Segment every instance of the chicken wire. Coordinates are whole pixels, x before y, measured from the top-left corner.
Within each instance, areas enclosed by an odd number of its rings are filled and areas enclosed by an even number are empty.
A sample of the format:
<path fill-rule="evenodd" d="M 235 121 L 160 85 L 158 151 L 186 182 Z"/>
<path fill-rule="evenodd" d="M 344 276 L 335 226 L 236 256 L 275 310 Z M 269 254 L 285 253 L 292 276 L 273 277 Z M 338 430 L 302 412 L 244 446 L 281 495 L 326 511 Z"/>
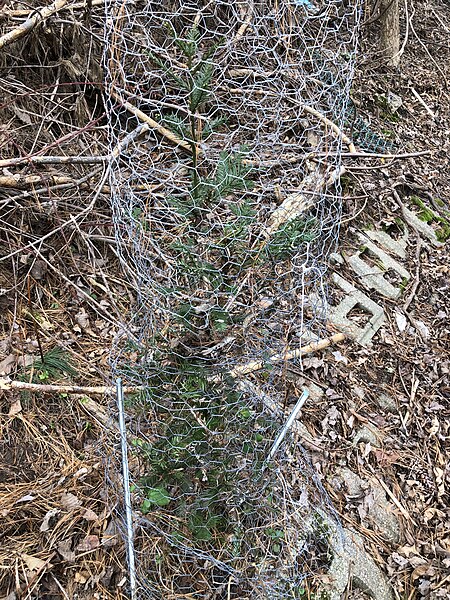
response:
<path fill-rule="evenodd" d="M 326 335 L 326 289 L 324 283 L 327 260 L 337 241 L 341 211 L 339 173 L 360 14 L 360 0 L 311 2 L 307 0 L 173 1 L 106 0 L 105 63 L 110 148 L 122 148 L 110 165 L 113 214 L 117 244 L 124 269 L 139 294 L 128 329 L 118 334 L 113 353 L 113 372 L 139 391 L 126 397 L 127 435 L 134 537 L 132 577 L 136 576 L 136 598 L 302 598 L 304 579 L 329 563 L 326 495 L 299 442 L 300 428 L 296 420 L 274 453 L 274 442 L 303 391 L 292 368 L 302 368 L 297 348 Z M 125 531 L 125 507 L 119 499 L 119 510 Z"/>

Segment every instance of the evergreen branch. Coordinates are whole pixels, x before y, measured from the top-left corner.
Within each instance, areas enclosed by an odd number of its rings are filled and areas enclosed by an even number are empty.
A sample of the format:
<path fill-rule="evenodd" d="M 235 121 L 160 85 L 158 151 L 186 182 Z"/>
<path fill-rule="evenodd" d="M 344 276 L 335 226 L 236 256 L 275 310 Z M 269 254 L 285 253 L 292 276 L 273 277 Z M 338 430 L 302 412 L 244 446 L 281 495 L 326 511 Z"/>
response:
<path fill-rule="evenodd" d="M 214 71 L 214 65 L 209 62 L 202 62 L 201 66 L 196 74 L 192 78 L 189 102 L 191 111 L 194 112 L 207 100 L 210 92 L 209 88 L 210 86 Z"/>
<path fill-rule="evenodd" d="M 175 73 L 172 67 L 167 64 L 167 63 L 152 52 L 147 50 L 148 58 L 167 75 L 177 84 L 184 90 L 189 90 L 189 86 L 187 82 L 182 78 Z"/>
<path fill-rule="evenodd" d="M 163 116 L 162 123 L 163 125 L 175 133 L 179 137 L 184 140 L 191 142 L 190 127 L 188 122 L 177 114 L 175 113 L 170 113 Z"/>

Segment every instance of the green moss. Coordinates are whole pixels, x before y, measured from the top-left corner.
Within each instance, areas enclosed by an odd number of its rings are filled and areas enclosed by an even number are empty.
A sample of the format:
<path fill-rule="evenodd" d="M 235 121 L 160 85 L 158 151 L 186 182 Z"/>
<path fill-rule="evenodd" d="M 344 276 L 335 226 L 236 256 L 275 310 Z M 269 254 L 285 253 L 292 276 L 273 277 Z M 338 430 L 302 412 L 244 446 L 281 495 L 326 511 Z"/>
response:
<path fill-rule="evenodd" d="M 437 214 L 428 207 L 420 198 L 416 196 L 412 196 L 410 201 L 420 209 L 418 215 L 421 220 L 427 223 L 437 223 L 441 226 L 436 231 L 436 236 L 439 242 L 445 242 L 450 236 L 450 222 L 446 219 Z"/>
<path fill-rule="evenodd" d="M 409 279 L 405 277 L 404 277 L 401 282 L 399 286 L 402 294 L 405 290 L 408 284 Z"/>
<path fill-rule="evenodd" d="M 447 241 L 449 239 L 450 235 L 450 223 L 446 222 L 446 224 L 442 226 L 439 230 L 436 231 L 436 236 L 438 240 L 438 241 L 443 242 Z"/>
<path fill-rule="evenodd" d="M 430 223 L 434 221 L 436 217 L 435 213 L 428 207 L 426 205 L 419 197 L 415 196 L 411 196 L 410 201 L 420 209 L 418 215 L 421 220 L 427 223 Z"/>

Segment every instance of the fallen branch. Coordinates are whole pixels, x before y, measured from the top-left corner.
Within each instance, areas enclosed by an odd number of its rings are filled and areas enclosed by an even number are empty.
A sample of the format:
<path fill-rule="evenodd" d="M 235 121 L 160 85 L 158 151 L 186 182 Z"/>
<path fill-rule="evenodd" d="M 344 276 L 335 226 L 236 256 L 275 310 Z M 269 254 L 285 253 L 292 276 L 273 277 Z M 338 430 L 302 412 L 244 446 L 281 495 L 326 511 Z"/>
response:
<path fill-rule="evenodd" d="M 110 94 L 115 100 L 129 112 L 132 114 L 140 121 L 147 124 L 161 135 L 190 153 L 192 152 L 191 144 L 179 138 L 171 131 L 161 125 L 135 106 L 122 98 L 115 92 L 111 91 Z"/>
<path fill-rule="evenodd" d="M 415 89 L 412 86 L 411 91 L 415 97 L 421 104 L 432 118 L 435 119 L 436 117 L 435 113 L 433 112 L 429 106 Z"/>
<path fill-rule="evenodd" d="M 30 14 L 29 10 L 21 10 L 4 10 L 0 15 L 0 19 L 3 19 L 26 16 Z M 68 6 L 61 7 L 61 9 L 68 9 L 72 10 L 81 9 L 87 8 L 88 4 L 88 0 L 84 0 L 83 2 L 79 2 L 72 5 Z M 90 5 L 92 7 L 100 6 L 104 6 L 106 0 L 91 0 Z M 129 2 L 130 5 L 134 2 Z"/>
<path fill-rule="evenodd" d="M 0 50 L 19 39 L 28 33 L 40 22 L 62 9 L 70 0 L 55 0 L 50 6 L 34 9 L 30 13 L 31 16 L 27 19 L 18 27 L 0 37 Z"/>
<path fill-rule="evenodd" d="M 91 164 L 104 163 L 109 161 L 111 156 L 57 156 L 37 155 L 35 156 L 27 156 L 0 160 L 0 168 L 7 167 L 18 166 L 25 163 L 42 164 Z"/>
<path fill-rule="evenodd" d="M 34 391 L 44 393 L 88 394 L 99 395 L 116 394 L 116 386 L 78 386 L 47 384 L 38 384 L 12 380 L 8 377 L 0 377 L 0 390 L 19 390 Z M 135 393 L 143 390 L 142 386 L 129 386 L 124 388 L 124 393 Z"/>
<path fill-rule="evenodd" d="M 21 188 L 39 183 L 47 183 L 51 186 L 75 182 L 72 178 L 64 176 L 46 175 L 47 174 L 35 175 L 26 175 L 16 174 L 18 175 L 4 176 L 0 176 L 0 187 L 17 188 Z"/>
<path fill-rule="evenodd" d="M 346 336 L 342 333 L 337 333 L 332 336 L 307 345 L 297 349 L 292 350 L 279 354 L 275 354 L 267 359 L 260 361 L 254 361 L 236 367 L 228 373 L 233 377 L 238 377 L 244 375 L 263 369 L 268 364 L 275 364 L 298 358 L 302 356 L 325 348 L 329 346 L 333 343 L 337 343 L 343 341 Z"/>
<path fill-rule="evenodd" d="M 63 156 L 31 155 L 9 159 L 0 160 L 0 168 L 16 166 L 26 163 L 41 164 L 91 164 L 108 162 L 113 158 L 117 158 L 128 146 L 131 142 L 150 129 L 148 123 L 143 123 L 137 127 L 133 131 L 126 135 L 124 139 L 119 142 L 113 150 L 110 155 L 102 156 L 71 156 Z M 40 181 L 40 176 L 23 176 L 24 180 L 33 183 Z M 16 175 L 8 177 L 0 177 L 0 187 L 1 185 L 1 180 L 8 181 L 18 180 L 19 176 Z M 62 178 L 53 177 L 55 181 Z M 35 182 L 31 179 L 35 177 Z"/>
<path fill-rule="evenodd" d="M 299 103 L 299 104 L 304 111 L 316 117 L 334 132 L 337 136 L 341 138 L 343 142 L 347 144 L 349 149 L 350 154 L 356 154 L 356 149 L 351 139 L 333 122 L 324 115 L 318 111 L 311 107 L 307 105 Z"/>
<path fill-rule="evenodd" d="M 318 172 L 314 172 L 306 176 L 301 183 L 300 187 L 305 189 L 305 191 L 296 192 L 287 196 L 284 200 L 281 205 L 277 207 L 269 217 L 267 226 L 263 231 L 263 235 L 267 238 L 277 231 L 282 225 L 294 220 L 308 210 L 313 207 L 317 199 L 327 188 L 335 183 L 345 171 L 344 166 L 330 172 L 324 173 Z"/>

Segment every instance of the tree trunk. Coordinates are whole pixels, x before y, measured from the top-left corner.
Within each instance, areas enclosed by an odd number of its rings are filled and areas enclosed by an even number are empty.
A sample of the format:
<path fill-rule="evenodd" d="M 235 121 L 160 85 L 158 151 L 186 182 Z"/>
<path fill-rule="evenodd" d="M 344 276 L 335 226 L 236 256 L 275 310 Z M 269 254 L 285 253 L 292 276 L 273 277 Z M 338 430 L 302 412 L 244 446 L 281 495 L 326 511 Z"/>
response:
<path fill-rule="evenodd" d="M 380 39 L 380 48 L 389 66 L 398 66 L 400 61 L 399 49 L 400 45 L 399 5 L 399 0 L 381 0 L 380 5 L 380 22 L 381 26 Z"/>

